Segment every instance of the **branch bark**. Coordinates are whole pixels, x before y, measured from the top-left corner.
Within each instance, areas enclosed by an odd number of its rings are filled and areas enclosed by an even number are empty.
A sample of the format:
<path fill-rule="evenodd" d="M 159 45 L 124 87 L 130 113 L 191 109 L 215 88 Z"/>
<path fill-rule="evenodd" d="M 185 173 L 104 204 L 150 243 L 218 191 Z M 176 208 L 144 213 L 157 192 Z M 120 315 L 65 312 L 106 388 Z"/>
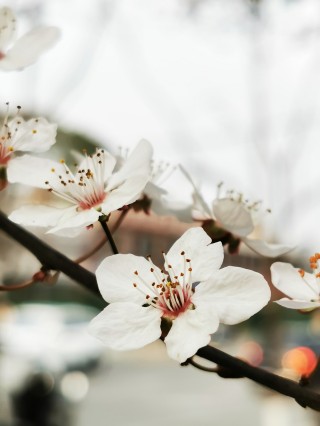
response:
<path fill-rule="evenodd" d="M 298 383 L 276 375 L 266 370 L 252 366 L 243 361 L 228 354 L 216 348 L 209 346 L 198 349 L 197 355 L 202 358 L 209 360 L 226 369 L 233 373 L 235 377 L 243 376 L 248 378 L 279 393 L 295 399 L 298 403 L 304 407 L 309 407 L 320 412 L 320 395 L 314 391 L 302 386 Z M 0 210 L 0 228 L 7 234 L 31 252 L 40 262 L 45 268 L 62 272 L 80 284 L 100 297 L 96 279 L 94 274 L 77 264 L 43 242 L 35 236 L 12 222 Z"/>

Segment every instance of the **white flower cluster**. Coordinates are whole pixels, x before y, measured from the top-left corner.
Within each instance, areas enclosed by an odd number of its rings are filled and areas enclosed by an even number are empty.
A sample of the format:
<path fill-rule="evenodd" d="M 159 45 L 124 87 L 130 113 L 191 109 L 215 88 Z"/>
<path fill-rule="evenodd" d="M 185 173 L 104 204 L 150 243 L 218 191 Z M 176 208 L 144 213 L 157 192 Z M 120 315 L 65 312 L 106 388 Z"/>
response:
<path fill-rule="evenodd" d="M 262 275 L 242 268 L 230 267 L 219 269 L 223 261 L 223 247 L 220 241 L 213 244 L 209 235 L 200 227 L 191 227 L 175 243 L 164 257 L 164 266 L 161 270 L 148 258 L 138 257 L 132 254 L 116 254 L 103 260 L 96 272 L 99 289 L 103 297 L 109 304 L 90 324 L 91 333 L 112 349 L 123 350 L 139 348 L 161 337 L 166 344 L 169 356 L 181 363 L 196 353 L 198 349 L 209 343 L 211 334 L 216 332 L 220 323 L 232 325 L 244 321 L 263 308 L 270 300 L 270 288 Z M 278 244 L 271 244 L 248 237 L 254 229 L 256 205 L 245 202 L 243 197 L 228 193 L 223 196 L 218 195 L 211 207 L 206 203 L 187 172 L 181 169 L 193 187 L 194 205 L 176 209 L 168 204 L 167 191 L 161 187 L 161 177 L 166 171 L 166 167 L 155 168 L 152 162 L 153 148 L 147 140 L 141 140 L 131 154 L 118 158 L 101 148 L 91 155 L 84 153 L 75 169 L 71 168 L 63 161 L 58 162 L 28 154 L 46 152 L 55 142 L 57 126 L 40 117 L 26 121 L 22 118 L 19 106 L 16 116 L 9 120 L 9 107 L 0 131 L 0 167 L 2 183 L 1 189 L 6 188 L 3 182 L 19 183 L 47 190 L 62 201 L 61 206 L 35 205 L 26 205 L 12 212 L 9 219 L 24 226 L 37 226 L 49 228 L 49 232 L 72 236 L 100 220 L 105 220 L 113 211 L 144 201 L 143 209 L 148 211 L 150 205 L 154 212 L 160 214 L 193 215 L 196 220 L 211 221 L 258 253 L 267 256 L 279 256 L 292 248 Z M 58 39 L 59 31 L 54 27 L 42 27 L 32 30 L 15 42 L 16 20 L 11 9 L 4 7 L 0 9 L 0 69 L 7 71 L 21 69 L 31 64 Z M 284 263 L 276 263 L 271 267 L 273 284 L 290 297 L 277 301 L 283 306 L 298 309 L 310 309 L 320 306 L 319 286 L 320 268 L 320 255 L 316 254 L 310 263 L 315 274 L 309 274 Z"/>

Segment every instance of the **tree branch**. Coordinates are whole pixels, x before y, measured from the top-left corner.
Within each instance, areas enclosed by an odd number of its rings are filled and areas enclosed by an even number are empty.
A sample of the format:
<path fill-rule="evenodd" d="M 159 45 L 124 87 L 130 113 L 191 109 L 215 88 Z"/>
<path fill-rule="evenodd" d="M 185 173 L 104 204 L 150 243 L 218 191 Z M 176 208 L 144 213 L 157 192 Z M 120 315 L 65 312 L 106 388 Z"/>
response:
<path fill-rule="evenodd" d="M 35 236 L 16 224 L 10 221 L 3 212 L 0 211 L 0 227 L 4 232 L 31 252 L 39 261 L 43 265 L 44 269 L 61 271 L 66 275 L 97 295 L 100 296 L 95 275 L 91 272 L 82 267 L 45 243 Z"/>
<path fill-rule="evenodd" d="M 237 377 L 242 376 L 248 378 L 281 394 L 294 398 L 298 403 L 304 407 L 309 407 L 320 412 L 320 395 L 315 392 L 300 385 L 296 382 L 284 378 L 263 369 L 252 366 L 241 360 L 225 353 L 219 349 L 209 346 L 198 349 L 197 355 L 202 358 L 206 359 L 215 363 L 219 366 L 230 371 L 229 377 Z M 61 271 L 80 284 L 100 297 L 95 275 L 69 259 L 43 242 L 32 234 L 12 222 L 0 211 L 0 228 L 12 238 L 18 242 L 31 252 L 41 263 L 47 269 Z M 218 373 L 223 371 L 218 368 Z"/>

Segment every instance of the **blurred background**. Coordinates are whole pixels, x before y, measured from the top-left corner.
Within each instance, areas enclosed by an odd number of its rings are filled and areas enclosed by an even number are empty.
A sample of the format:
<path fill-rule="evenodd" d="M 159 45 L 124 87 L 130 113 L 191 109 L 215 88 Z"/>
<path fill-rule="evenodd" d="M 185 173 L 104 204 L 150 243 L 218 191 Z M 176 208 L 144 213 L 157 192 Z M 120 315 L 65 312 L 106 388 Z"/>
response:
<path fill-rule="evenodd" d="M 5 113 L 5 102 L 23 107 L 24 114 L 45 115 L 62 128 L 53 154 L 67 156 L 71 149 L 94 145 L 105 146 L 116 155 L 121 149 L 131 149 L 143 137 L 153 143 L 156 160 L 183 165 L 193 177 L 209 203 L 215 198 L 217 184 L 223 180 L 226 187 L 243 193 L 250 199 L 263 201 L 263 208 L 272 210 L 258 230 L 258 235 L 270 242 L 290 243 L 297 246 L 288 258 L 298 266 L 305 266 L 310 255 L 319 250 L 319 217 L 318 186 L 320 182 L 318 161 L 320 130 L 320 1 L 314 0 L 95 0 L 87 2 L 72 0 L 11 0 L 10 5 L 17 14 L 19 35 L 38 24 L 58 25 L 62 32 L 61 40 L 34 65 L 21 72 L 1 73 L 0 105 Z M 112 425 L 209 424 L 262 426 L 317 425 L 320 419 L 312 412 L 244 380 L 225 380 L 169 361 L 160 342 L 134 353 L 120 354 L 105 350 L 85 334 L 86 324 L 104 304 L 62 277 L 56 286 L 40 284 L 20 292 L 0 295 L 0 362 L 0 425 L 105 425 L 107 421 Z M 215 344 L 231 353 L 293 377 L 312 372 L 319 349 L 319 314 L 304 315 L 271 306 L 245 324 L 220 330 L 213 338 Z M 157 257 L 162 248 L 166 251 L 187 226 L 171 219 L 139 216 L 127 218 L 115 236 L 121 251 Z M 1 274 L 7 284 L 28 278 L 40 267 L 33 257 L 1 235 Z M 93 229 L 91 240 L 63 240 L 59 237 L 45 237 L 48 242 L 71 257 L 82 255 L 102 237 Z M 268 279 L 270 262 L 241 249 L 241 256 L 226 256 L 225 264 L 239 265 L 262 272 Z M 0 195 L 1 208 L 7 212 L 35 197 L 35 193 L 14 185 Z M 166 185 L 172 199 L 191 202 L 191 186 L 179 176 L 173 175 Z M 93 270 L 109 249 L 105 247 L 83 265 Z M 36 192 L 39 201 L 48 196 Z"/>

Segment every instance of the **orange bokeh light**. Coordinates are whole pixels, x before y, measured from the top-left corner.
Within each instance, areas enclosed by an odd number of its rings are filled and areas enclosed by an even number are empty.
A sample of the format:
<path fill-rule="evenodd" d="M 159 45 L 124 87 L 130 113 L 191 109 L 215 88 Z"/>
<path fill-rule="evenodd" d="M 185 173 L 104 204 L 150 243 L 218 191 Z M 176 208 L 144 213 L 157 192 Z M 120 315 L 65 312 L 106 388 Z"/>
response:
<path fill-rule="evenodd" d="M 306 376 L 310 375 L 316 366 L 317 362 L 317 357 L 315 353 L 311 349 L 307 347 L 299 347 L 292 349 L 285 353 L 282 358 L 282 365 L 284 368 L 292 370 L 298 374 L 302 376 L 302 375 Z"/>

